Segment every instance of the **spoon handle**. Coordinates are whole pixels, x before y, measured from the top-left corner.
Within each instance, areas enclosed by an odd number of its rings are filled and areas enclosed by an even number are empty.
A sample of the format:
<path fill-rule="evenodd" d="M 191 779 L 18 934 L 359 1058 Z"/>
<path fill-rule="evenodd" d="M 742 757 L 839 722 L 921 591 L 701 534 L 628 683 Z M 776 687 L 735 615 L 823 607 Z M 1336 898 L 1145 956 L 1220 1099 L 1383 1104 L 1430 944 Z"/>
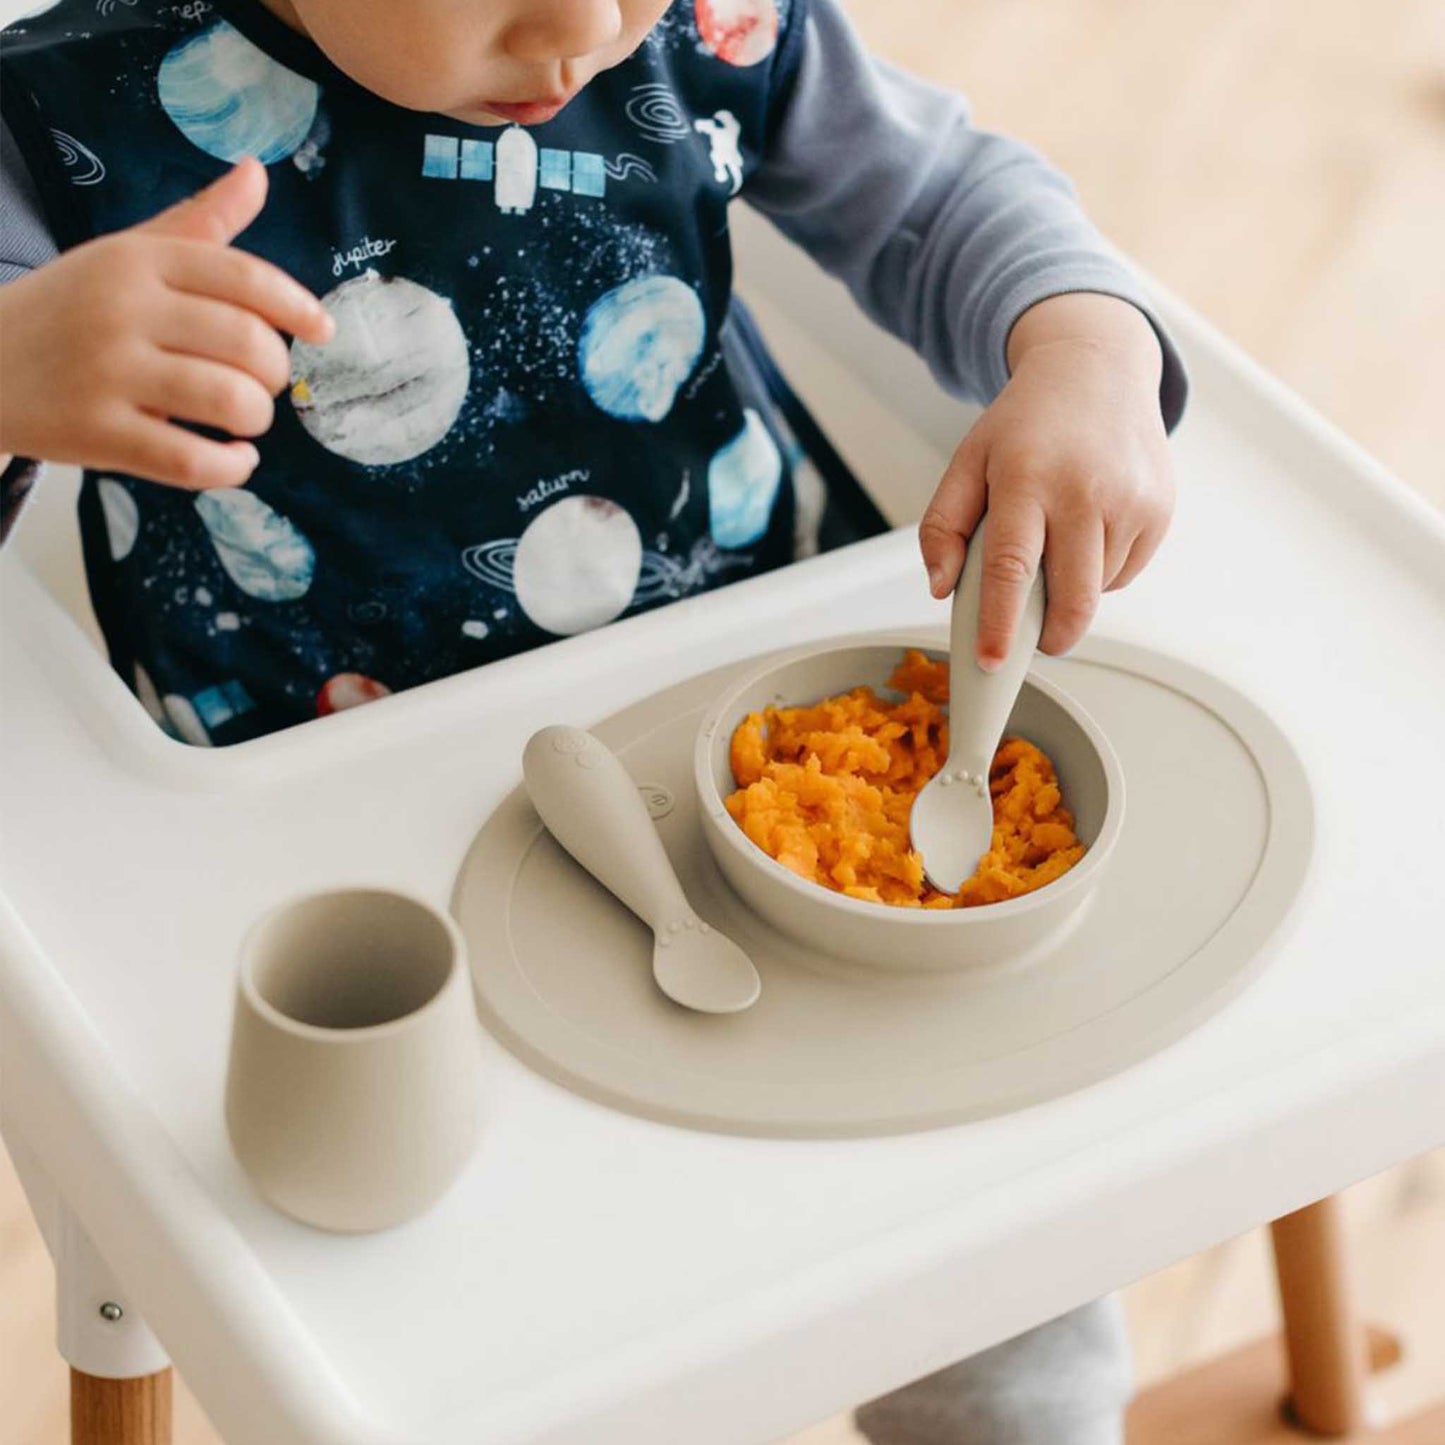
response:
<path fill-rule="evenodd" d="M 656 932 L 693 915 L 639 791 L 617 756 L 590 733 L 570 726 L 550 726 L 533 735 L 523 753 L 523 775 L 531 800 L 549 831 L 574 859 Z"/>
<path fill-rule="evenodd" d="M 950 659 L 949 768 L 985 777 L 1039 642 L 1044 621 L 1045 595 L 1041 569 L 1035 573 L 1005 663 L 994 673 L 985 672 L 975 660 L 983 577 L 985 521 L 981 521 L 969 540 L 963 572 L 955 590 L 951 618 Z"/>

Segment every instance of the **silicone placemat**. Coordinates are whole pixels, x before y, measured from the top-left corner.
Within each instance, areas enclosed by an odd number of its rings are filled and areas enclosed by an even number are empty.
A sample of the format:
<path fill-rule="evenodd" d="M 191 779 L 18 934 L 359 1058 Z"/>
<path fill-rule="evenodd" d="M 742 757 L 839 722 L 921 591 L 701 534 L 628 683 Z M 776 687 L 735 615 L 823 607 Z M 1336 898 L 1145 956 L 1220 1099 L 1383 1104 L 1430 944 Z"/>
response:
<path fill-rule="evenodd" d="M 749 950 L 763 978 L 763 998 L 743 1015 L 696 1015 L 669 1002 L 651 983 L 651 933 L 552 842 L 520 787 L 488 818 L 460 870 L 452 905 L 471 946 L 479 1010 L 486 1025 L 528 1065 L 585 1097 L 656 1120 L 715 1131 L 791 1137 L 880 1135 L 967 1121 L 1036 1103 L 1115 1073 L 1183 1035 L 1234 995 L 1259 969 L 1306 880 L 1315 819 L 1308 778 L 1292 747 L 1260 708 L 1216 678 L 1150 650 L 1116 642 L 1090 641 L 1067 660 L 1041 660 L 1038 669 L 1080 700 L 1116 747 L 1126 778 L 1126 818 L 1116 853 L 1078 926 L 1051 951 L 963 977 L 867 969 L 810 953 L 753 916 L 722 880 L 703 843 L 692 781 L 693 742 L 701 712 L 736 669 L 719 671 L 661 692 L 592 729 L 619 754 L 651 803 L 662 839 L 698 912 Z"/>

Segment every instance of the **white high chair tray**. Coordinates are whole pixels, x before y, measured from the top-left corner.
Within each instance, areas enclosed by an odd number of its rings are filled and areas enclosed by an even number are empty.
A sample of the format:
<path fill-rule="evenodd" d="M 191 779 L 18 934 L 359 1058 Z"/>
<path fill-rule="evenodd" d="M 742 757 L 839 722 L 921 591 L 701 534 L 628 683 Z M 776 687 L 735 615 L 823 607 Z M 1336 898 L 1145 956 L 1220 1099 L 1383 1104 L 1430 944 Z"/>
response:
<path fill-rule="evenodd" d="M 1071 657 L 1033 665 L 1085 707 L 1118 754 L 1125 779 L 1124 826 L 1108 868 L 1078 922 L 1046 947 L 957 974 L 856 965 L 812 951 L 768 926 L 728 887 L 705 844 L 693 776 L 693 745 L 702 717 L 742 664 L 667 688 L 593 727 L 640 785 L 671 800 L 655 825 L 691 903 L 746 951 L 763 977 L 762 998 L 744 1013 L 717 1018 L 694 1014 L 665 998 L 652 980 L 652 933 L 555 844 L 520 786 L 487 819 L 461 866 L 451 906 L 467 937 L 482 1019 L 524 1062 L 585 1096 L 665 1123 L 775 1137 L 866 1137 L 963 1122 L 1038 1103 L 1118 1072 L 1196 1027 L 1255 977 L 1294 905 L 1309 865 L 1314 833 L 1312 794 L 1298 758 L 1270 719 L 1217 679 L 1139 646 L 1088 639 Z M 945 634 L 871 635 L 903 645 L 947 647 Z"/>
<path fill-rule="evenodd" d="M 474 833 L 515 783 L 525 737 L 550 721 L 586 725 L 701 671 L 840 631 L 941 624 L 906 531 L 227 753 L 183 749 L 155 731 L 54 597 L 71 563 L 37 511 L 0 564 L 0 886 L 0 1104 L 37 1196 L 53 1185 L 110 1265 L 230 1445 L 645 1445 L 743 1445 L 771 1440 L 1445 1140 L 1445 772 L 1438 765 L 1445 692 L 1445 522 L 1180 307 L 1159 302 L 1192 367 L 1194 402 L 1175 446 L 1181 499 L 1170 542 L 1142 580 L 1106 602 L 1098 634 L 1145 645 L 1215 673 L 1264 708 L 1293 742 L 1317 791 L 1316 870 L 1288 936 L 1253 985 L 1186 1037 L 1113 1077 L 1040 1106 L 971 1124 L 871 1140 L 737 1138 L 670 1127 L 592 1103 L 531 1071 L 489 1039 L 489 1122 L 474 1162 L 432 1214 L 372 1238 L 327 1237 L 276 1214 L 255 1196 L 224 1140 L 221 1100 L 237 943 L 258 911 L 295 892 L 358 880 L 400 885 L 443 902 Z M 866 476 L 910 482 L 893 515 L 915 512 L 969 416 L 934 394 L 918 368 L 776 243 L 759 270 L 763 317 L 789 368 Z"/>

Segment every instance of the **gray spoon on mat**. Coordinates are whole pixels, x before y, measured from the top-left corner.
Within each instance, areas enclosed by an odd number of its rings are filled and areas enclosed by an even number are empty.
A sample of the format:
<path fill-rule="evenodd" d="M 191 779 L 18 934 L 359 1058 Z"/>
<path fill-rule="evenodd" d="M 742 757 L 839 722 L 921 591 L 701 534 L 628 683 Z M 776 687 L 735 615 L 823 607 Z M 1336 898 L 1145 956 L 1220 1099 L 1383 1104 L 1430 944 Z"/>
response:
<path fill-rule="evenodd" d="M 761 980 L 753 963 L 739 947 L 697 916 L 686 898 L 638 789 L 615 754 L 590 733 L 568 726 L 550 726 L 533 735 L 523 752 L 523 772 L 528 794 L 547 828 L 572 857 L 654 932 L 653 973 L 659 988 L 677 1003 L 702 1013 L 733 1013 L 749 1008 L 760 996 Z"/>
<path fill-rule="evenodd" d="M 984 556 L 982 521 L 969 541 L 964 568 L 953 595 L 950 636 L 949 754 L 942 768 L 916 796 L 910 816 L 911 845 L 921 854 L 927 880 L 942 893 L 955 894 L 973 874 L 992 841 L 993 813 L 988 779 L 991 763 L 1037 647 L 1043 626 L 1045 599 L 1041 572 L 1036 572 L 1005 662 L 995 673 L 985 672 L 975 661 Z"/>

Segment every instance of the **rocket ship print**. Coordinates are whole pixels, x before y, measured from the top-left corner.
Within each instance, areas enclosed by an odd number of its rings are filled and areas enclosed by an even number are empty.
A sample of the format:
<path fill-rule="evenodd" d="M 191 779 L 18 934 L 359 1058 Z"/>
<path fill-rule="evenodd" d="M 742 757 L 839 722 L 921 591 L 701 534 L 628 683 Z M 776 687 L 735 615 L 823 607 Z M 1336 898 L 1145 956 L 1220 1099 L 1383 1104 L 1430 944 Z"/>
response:
<path fill-rule="evenodd" d="M 534 205 L 537 184 L 538 154 L 536 143 L 527 131 L 518 126 L 511 126 L 498 139 L 496 151 L 495 202 L 504 214 L 523 215 Z"/>

